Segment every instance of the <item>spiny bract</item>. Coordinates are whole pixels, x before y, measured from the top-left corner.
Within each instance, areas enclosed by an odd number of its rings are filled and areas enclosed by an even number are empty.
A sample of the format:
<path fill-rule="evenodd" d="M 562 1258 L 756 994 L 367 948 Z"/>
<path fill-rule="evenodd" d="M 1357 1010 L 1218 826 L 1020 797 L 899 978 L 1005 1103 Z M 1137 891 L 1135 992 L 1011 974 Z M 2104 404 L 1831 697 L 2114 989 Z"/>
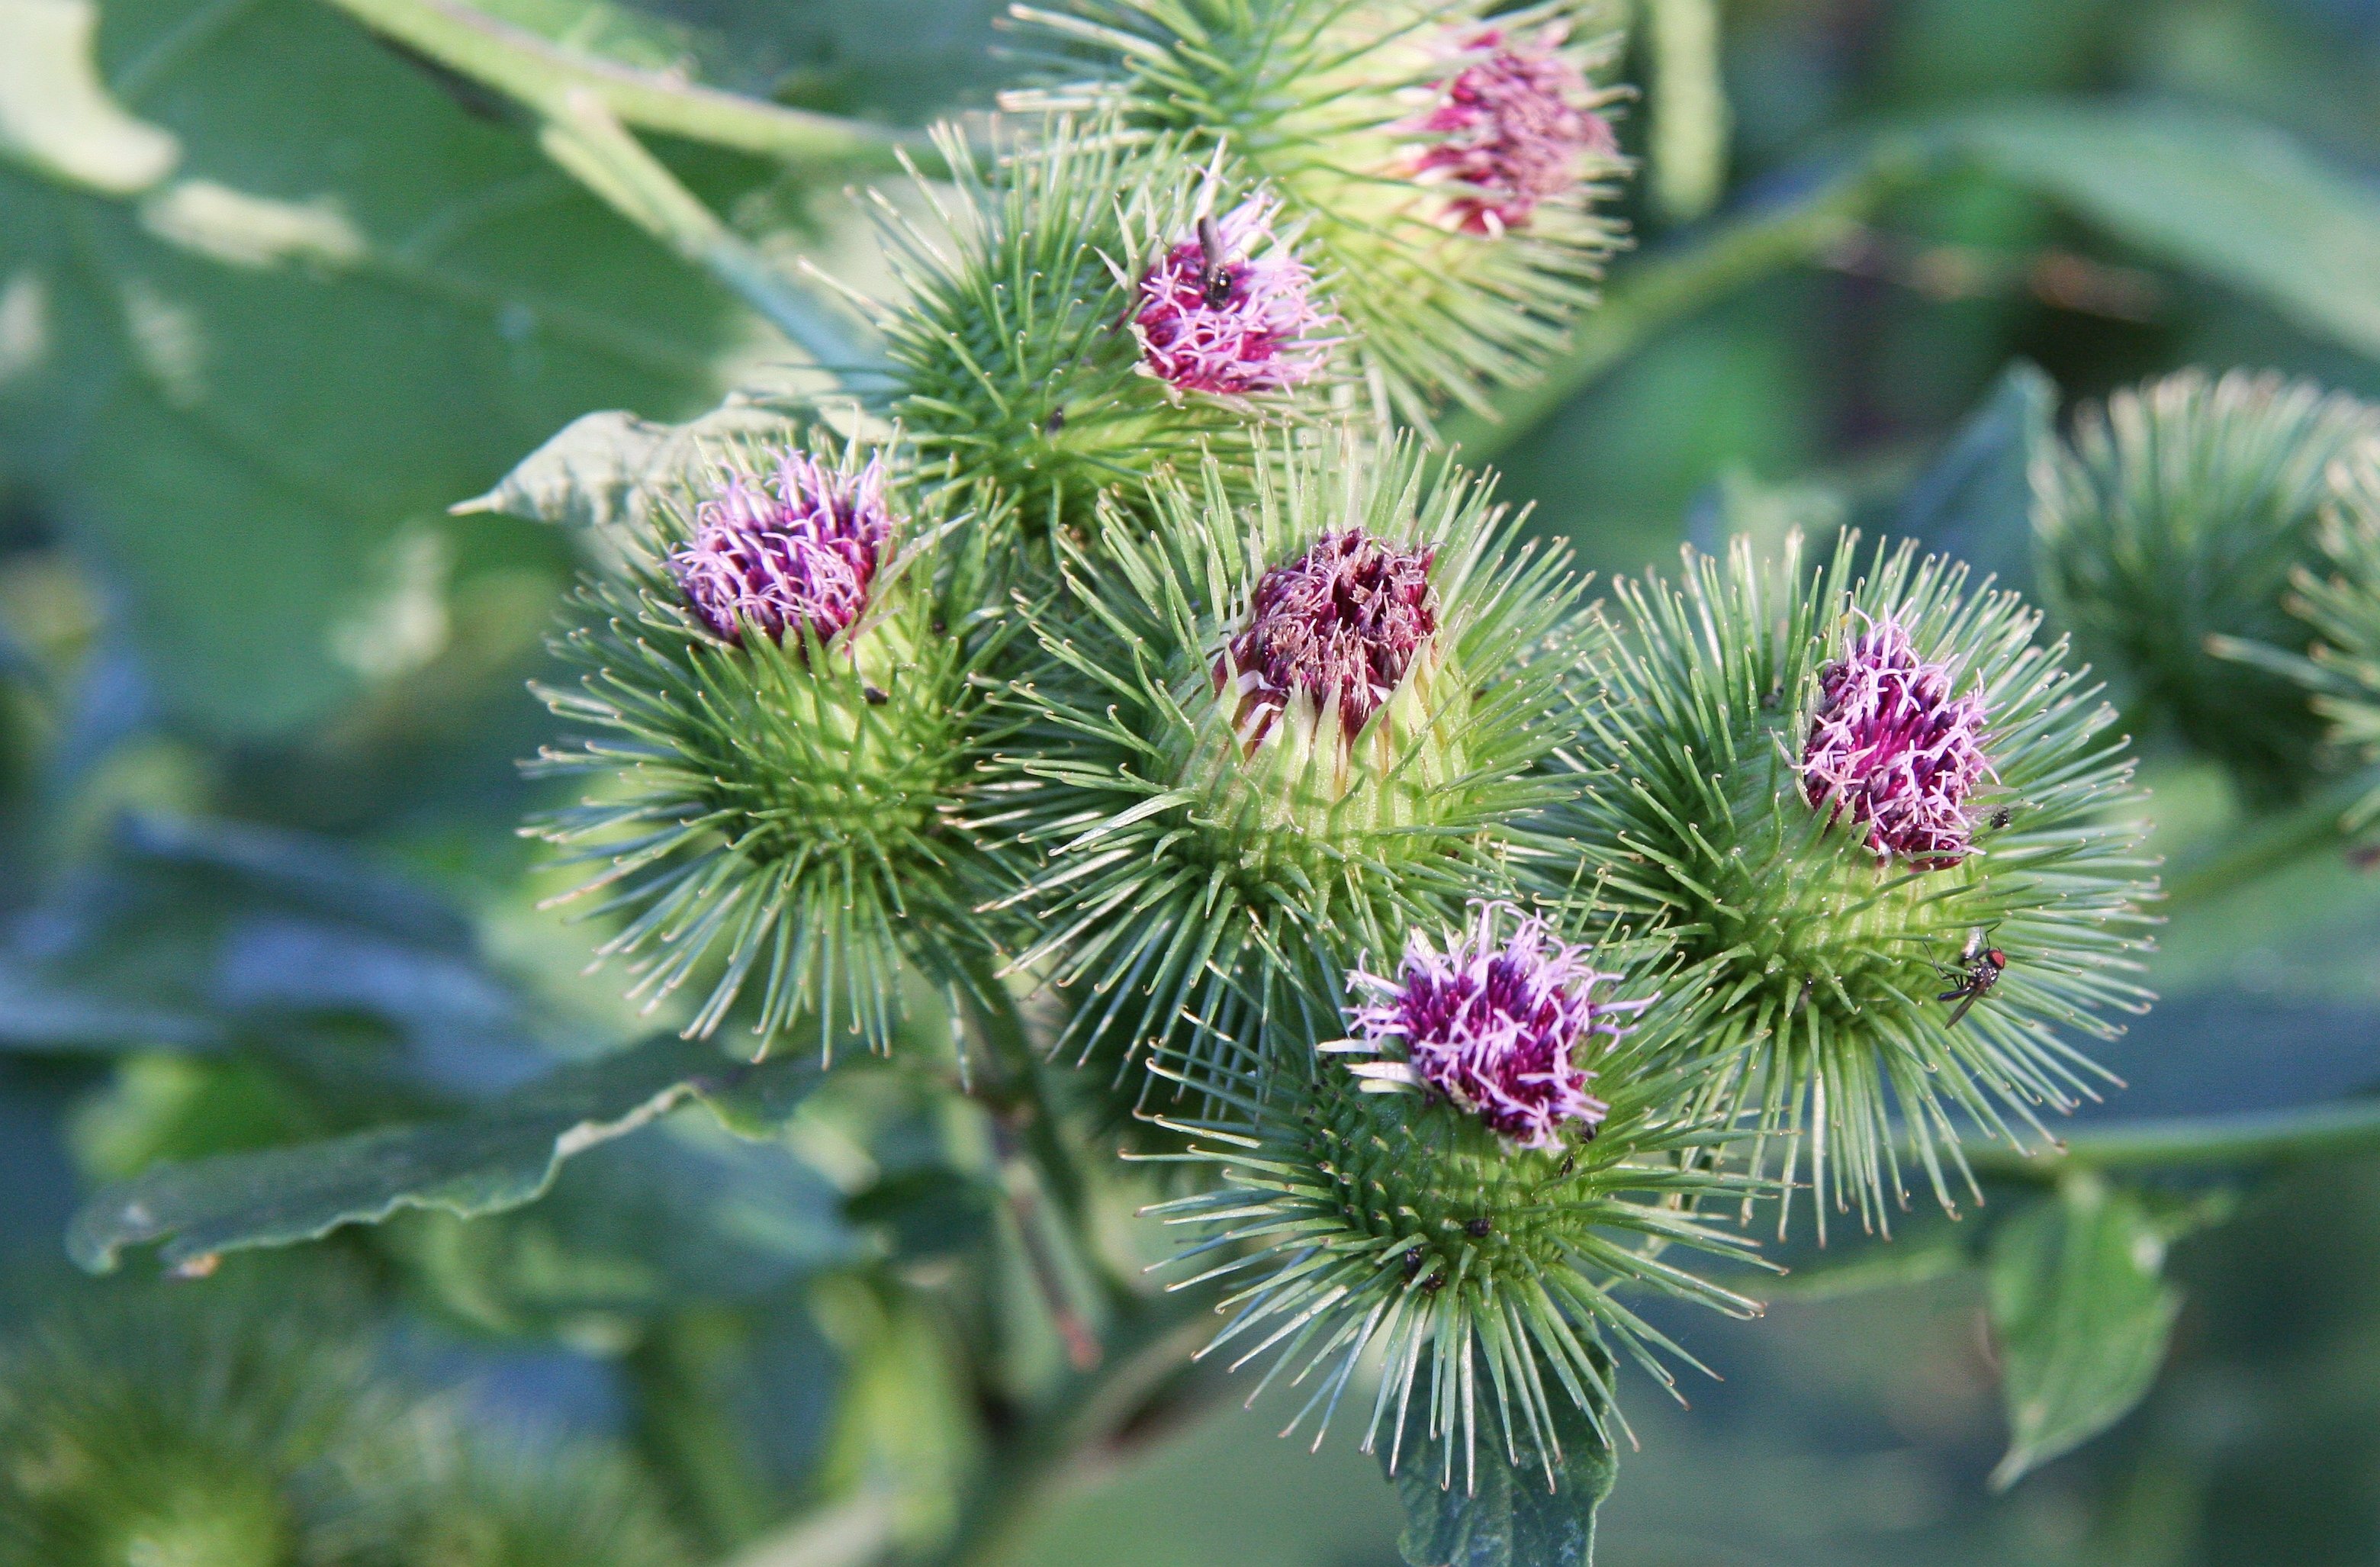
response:
<path fill-rule="evenodd" d="M 1620 631 L 1590 668 L 1589 735 L 1560 759 L 1583 791 L 1553 818 L 1633 932 L 1671 941 L 1696 999 L 1676 1035 L 1687 1049 L 1747 1052 L 1696 1090 L 1710 1102 L 1755 1106 L 1763 1129 L 1789 1133 L 1783 1167 L 1789 1181 L 1805 1159 L 1824 1212 L 1856 1193 L 1864 1222 L 1880 1223 L 1886 1197 L 1900 1197 L 1904 1136 L 1948 1206 L 1941 1145 L 1956 1159 L 1955 1105 L 1997 1136 L 2093 1094 L 2094 1068 L 2058 1032 L 2113 1033 L 2100 1009 L 2140 1010 L 2146 994 L 2119 976 L 2137 967 L 2146 883 L 2121 738 L 2105 734 L 2111 716 L 2064 666 L 2064 650 L 2033 644 L 2038 616 L 2011 594 L 1968 589 L 1964 566 L 1879 548 L 1862 568 L 1855 535 L 1843 536 L 1829 565 L 1805 573 L 1795 535 L 1779 562 L 1758 564 L 1740 539 L 1724 563 L 1689 552 L 1682 589 L 1655 577 L 1619 586 Z M 1885 832 L 1849 796 L 1880 778 L 1925 798 L 1930 821 L 1913 837 Z M 1954 1027 L 1949 999 L 1986 948 L 2006 953 L 2006 972 Z M 1840 706 L 1852 686 L 1875 687 L 1883 674 L 1903 684 L 1886 715 L 1848 726 Z"/>
<path fill-rule="evenodd" d="M 961 824 L 987 731 L 977 723 L 982 666 L 1008 637 L 995 598 L 1000 525 L 981 518 L 941 519 L 939 505 L 855 437 L 836 452 L 728 450 L 627 541 L 621 566 L 584 580 L 556 653 L 586 671 L 578 688 L 540 691 L 558 715 L 596 732 L 573 747 L 543 751 L 534 771 L 599 776 L 597 794 L 528 829 L 601 871 L 568 897 L 602 893 L 593 914 L 625 911 L 628 920 L 597 950 L 636 959 L 637 993 L 656 1005 L 690 979 L 710 983 L 686 1032 L 713 1032 L 756 977 L 761 992 L 748 1024 L 763 1049 L 798 1025 L 817 1029 L 822 1051 L 844 1030 L 880 1049 L 893 1028 L 896 986 L 905 962 L 948 988 L 965 979 L 983 946 L 972 906 L 1014 880 Z"/>
<path fill-rule="evenodd" d="M 1053 75 L 1092 70 L 1088 79 L 1009 96 L 1015 108 L 1115 113 L 1128 129 L 1220 148 L 1280 191 L 1325 275 L 1346 280 L 1334 298 L 1360 348 L 1363 373 L 1378 410 L 1425 429 L 1446 398 L 1484 408 L 1488 389 L 1526 378 L 1557 347 L 1619 238 L 1616 225 L 1593 210 L 1625 166 L 1603 111 L 1618 94 L 1589 80 L 1619 50 L 1597 3 L 1563 0 L 1500 12 L 1480 0 L 1450 5 L 1404 0 L 1293 0 L 1261 6 L 1244 0 L 1075 0 L 1063 11 L 1015 6 L 1014 18 L 1054 45 Z"/>

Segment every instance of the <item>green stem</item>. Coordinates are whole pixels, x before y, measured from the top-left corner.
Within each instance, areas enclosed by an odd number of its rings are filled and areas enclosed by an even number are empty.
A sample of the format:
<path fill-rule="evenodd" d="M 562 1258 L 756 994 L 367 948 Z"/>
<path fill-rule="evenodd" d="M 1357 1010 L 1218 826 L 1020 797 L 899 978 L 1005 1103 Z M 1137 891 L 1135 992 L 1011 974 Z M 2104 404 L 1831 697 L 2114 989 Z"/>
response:
<path fill-rule="evenodd" d="M 613 115 L 643 128 L 769 157 L 892 169 L 905 149 L 927 163 L 939 163 L 925 140 L 827 115 L 792 109 L 567 52 L 540 36 L 452 0 L 329 0 L 374 30 L 447 67 L 543 112 L 566 91 L 589 91 Z"/>
<path fill-rule="evenodd" d="M 2074 1132 L 2057 1148 L 2026 1156 L 1999 1144 L 1968 1148 L 1967 1160 L 1977 1176 L 2048 1183 L 2077 1168 L 2111 1171 L 2200 1167 L 2234 1167 L 2380 1152 L 2380 1099 L 2277 1111 L 2146 1120 Z"/>
<path fill-rule="evenodd" d="M 600 95 L 574 86 L 537 107 L 544 117 L 539 130 L 540 146 L 553 161 L 608 203 L 742 298 L 821 365 L 847 372 L 872 368 L 881 358 L 827 303 L 790 285 L 765 256 L 720 221 L 627 131 Z"/>
<path fill-rule="evenodd" d="M 1580 322 L 1566 350 L 1538 379 L 1497 394 L 1492 418 L 1465 411 L 1447 418 L 1440 429 L 1447 444 L 1460 446 L 1463 461 L 1477 464 L 1507 448 L 1581 390 L 1659 333 L 1764 276 L 1826 253 L 1882 200 L 1918 177 L 1925 165 L 1918 150 L 1889 147 L 1868 154 L 1814 195 L 1781 209 L 1757 213 L 1725 223 L 1692 247 L 1667 249 L 1626 270 L 1608 287 L 1602 304 Z"/>
<path fill-rule="evenodd" d="M 2311 856 L 2347 842 L 2342 821 L 2350 808 L 2380 785 L 2380 767 L 2337 783 L 2297 807 L 2241 827 L 2224 845 L 2171 878 L 2163 905 L 2166 913 L 2216 896 Z"/>

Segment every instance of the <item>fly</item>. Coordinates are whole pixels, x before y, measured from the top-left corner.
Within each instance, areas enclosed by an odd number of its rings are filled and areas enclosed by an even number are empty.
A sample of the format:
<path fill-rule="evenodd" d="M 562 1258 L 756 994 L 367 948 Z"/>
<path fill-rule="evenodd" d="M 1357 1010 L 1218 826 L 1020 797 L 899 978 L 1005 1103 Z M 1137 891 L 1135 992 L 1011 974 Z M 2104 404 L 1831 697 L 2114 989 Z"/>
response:
<path fill-rule="evenodd" d="M 1229 304 L 1232 281 L 1230 263 L 1216 220 L 1210 213 L 1198 218 L 1196 228 L 1203 261 L 1200 276 L 1201 296 L 1208 309 L 1220 310 Z"/>
<path fill-rule="evenodd" d="M 1958 1002 L 1944 1026 L 1955 1026 L 1976 1001 L 1992 991 L 2008 965 L 2004 952 L 1997 947 L 1986 948 L 1982 945 L 1994 927 L 1972 930 L 1959 966 L 1942 966 L 1946 974 L 1958 978 L 1957 987 L 1937 996 L 1938 1001 Z"/>

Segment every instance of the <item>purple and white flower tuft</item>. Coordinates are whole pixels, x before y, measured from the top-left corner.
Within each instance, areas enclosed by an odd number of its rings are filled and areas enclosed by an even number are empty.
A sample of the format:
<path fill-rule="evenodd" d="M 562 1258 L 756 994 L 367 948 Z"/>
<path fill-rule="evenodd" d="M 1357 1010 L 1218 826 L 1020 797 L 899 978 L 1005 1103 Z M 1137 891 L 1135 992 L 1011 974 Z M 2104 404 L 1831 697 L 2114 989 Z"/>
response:
<path fill-rule="evenodd" d="M 1307 336 L 1327 320 L 1310 300 L 1312 274 L 1271 230 L 1272 201 L 1253 196 L 1219 219 L 1201 219 L 1197 232 L 1176 242 L 1140 279 L 1133 325 L 1148 371 L 1181 391 L 1232 395 L 1285 390 L 1305 383 L 1323 368 L 1325 345 Z M 1265 242 L 1262 255 L 1250 255 L 1258 239 Z"/>
<path fill-rule="evenodd" d="M 1608 120 L 1579 103 L 1590 91 L 1581 71 L 1559 53 L 1567 30 L 1558 23 L 1525 40 L 1491 26 L 1449 39 L 1452 50 L 1470 62 L 1436 87 L 1437 103 L 1403 128 L 1434 140 L 1414 164 L 1416 178 L 1452 187 L 1446 223 L 1460 231 L 1494 237 L 1526 225 L 1537 205 L 1566 194 L 1580 183 L 1582 154 L 1615 155 L 1618 142 Z"/>
<path fill-rule="evenodd" d="M 1249 625 L 1229 646 L 1228 670 L 1235 670 L 1239 702 L 1234 725 L 1250 747 L 1262 740 L 1295 692 L 1305 692 L 1323 709 L 1335 702 L 1342 732 L 1354 736 L 1393 693 L 1419 651 L 1438 629 L 1438 603 L 1427 577 L 1435 548 L 1402 549 L 1354 527 L 1342 533 L 1324 533 L 1302 557 L 1267 571 L 1255 590 Z M 1219 661 L 1217 678 L 1227 676 L 1226 663 Z"/>
<path fill-rule="evenodd" d="M 1375 996 L 1351 1014 L 1362 1037 L 1328 1049 L 1387 1051 L 1401 1042 L 1403 1059 L 1358 1063 L 1351 1069 L 1374 1091 L 1422 1088 L 1440 1094 L 1522 1148 L 1541 1150 L 1561 1147 L 1563 1123 L 1579 1122 L 1591 1138 L 1609 1108 L 1585 1091 L 1590 1074 L 1575 1059 L 1579 1048 L 1597 1033 L 1617 1038 L 1629 1030 L 1621 1021 L 1651 1004 L 1651 1000 L 1616 1001 L 1594 997 L 1594 987 L 1621 978 L 1591 967 L 1588 947 L 1553 941 L 1542 917 L 1525 917 L 1500 945 L 1496 929 L 1511 905 L 1478 904 L 1473 929 L 1440 954 L 1420 931 L 1411 935 L 1398 979 L 1354 973 L 1349 983 Z"/>
<path fill-rule="evenodd" d="M 739 644 L 747 628 L 780 643 L 807 630 L 823 643 L 857 619 L 893 528 L 880 456 L 854 477 L 797 450 L 783 454 L 773 475 L 764 480 L 734 473 L 697 509 L 695 538 L 667 560 L 690 605 L 718 636 Z"/>
<path fill-rule="evenodd" d="M 1923 871 L 1955 867 L 1972 852 L 1973 819 L 1964 802 L 1980 785 L 1998 777 L 1979 741 L 1987 711 L 1980 687 L 1963 696 L 1952 695 L 1949 666 L 1925 662 L 1918 657 L 1907 629 L 1888 613 L 1880 620 L 1863 614 L 1866 629 L 1848 638 L 1843 656 L 1820 666 L 1820 696 L 1799 766 L 1809 804 L 1868 827 L 1867 843 L 1881 858 L 1899 855 Z"/>

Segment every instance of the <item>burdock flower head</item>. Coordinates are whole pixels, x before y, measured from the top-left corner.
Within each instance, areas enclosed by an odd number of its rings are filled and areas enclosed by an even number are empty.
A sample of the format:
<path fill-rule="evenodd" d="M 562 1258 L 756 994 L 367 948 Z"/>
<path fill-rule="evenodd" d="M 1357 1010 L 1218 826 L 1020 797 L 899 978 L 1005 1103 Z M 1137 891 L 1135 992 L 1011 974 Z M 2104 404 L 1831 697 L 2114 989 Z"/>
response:
<path fill-rule="evenodd" d="M 2338 504 L 2338 458 L 2380 434 L 2380 409 L 2306 383 L 2235 371 L 2216 379 L 2188 370 L 2119 394 L 2079 417 L 2072 438 L 2034 469 L 2038 577 L 2054 617 L 2070 630 L 2081 651 L 2110 677 L 2134 721 L 2172 727 L 2188 744 L 2223 762 L 2252 804 L 2283 803 L 2313 783 L 2324 725 L 2295 684 L 2271 669 L 2218 656 L 2209 642 L 2253 642 L 2303 657 L 2313 637 L 2283 603 L 2294 572 L 2322 569 L 2316 536 L 2325 509 Z"/>
<path fill-rule="evenodd" d="M 1787 1177 L 1806 1159 L 1822 1216 L 1854 1198 L 1870 1224 L 1903 1192 L 1907 1156 L 1948 1206 L 1957 1149 L 1953 1106 L 1995 1136 L 2041 1131 L 2040 1114 L 2094 1096 L 2093 1069 L 2060 1032 L 2113 1034 L 2103 1009 L 2139 1010 L 2147 997 L 2123 978 L 2143 947 L 2144 871 L 2114 717 L 2065 666 L 2065 649 L 2034 644 L 2038 617 L 2012 594 L 1969 590 L 1964 568 L 1903 550 L 1862 555 L 1847 534 L 1827 566 L 1806 571 L 1795 535 L 1779 562 L 1761 563 L 1740 539 L 1723 563 L 1690 553 L 1681 588 L 1654 579 L 1619 585 L 1619 633 L 1586 675 L 1590 735 L 1560 758 L 1580 772 L 1581 794 L 1555 816 L 1631 932 L 1673 941 L 1687 1049 L 1745 1051 L 1702 1081 L 1711 1102 L 1755 1113 L 1764 1132 L 1784 1132 Z M 1974 977 L 1983 952 L 2003 954 L 1981 986 Z"/>
<path fill-rule="evenodd" d="M 1070 599 L 1039 617 L 1047 662 L 1014 698 L 1033 718 L 1003 800 L 1021 836 L 1048 854 L 1046 867 L 1013 902 L 1036 912 L 1037 937 L 1018 960 L 1077 1000 L 1072 1039 L 1119 1074 L 1188 1017 L 1202 1020 L 1200 1034 L 1254 1039 L 1281 987 L 1327 955 L 1394 950 L 1410 928 L 1444 923 L 1472 896 L 1508 883 L 1515 823 L 1567 787 L 1531 770 L 1577 725 L 1560 681 L 1586 629 L 1562 553 L 1511 549 L 1511 524 L 1479 482 L 1457 472 L 1435 479 L 1409 440 L 1382 452 L 1301 453 L 1259 468 L 1256 501 L 1240 504 L 1214 470 L 1154 487 L 1155 529 L 1115 512 L 1102 538 L 1068 561 Z"/>
<path fill-rule="evenodd" d="M 886 252 L 905 298 L 871 307 L 886 336 L 890 368 L 870 395 L 878 411 L 902 423 L 929 480 L 1012 497 L 1029 532 L 1091 528 L 1100 495 L 1139 496 L 1142 479 L 1169 465 L 1186 468 L 1212 456 L 1244 491 L 1255 422 L 1293 422 L 1330 383 L 1333 350 L 1313 272 L 1298 256 L 1296 225 L 1275 227 L 1276 201 L 1209 153 L 1193 159 L 1180 137 L 1128 138 L 1104 120 L 1081 128 L 1061 118 L 1030 140 L 1002 140 L 988 157 L 953 132 L 937 133 L 953 182 L 919 187 L 941 224 L 921 230 L 888 201 L 880 204 Z"/>
<path fill-rule="evenodd" d="M 739 644 L 747 629 L 776 642 L 830 641 L 859 616 L 894 527 L 885 495 L 886 475 L 880 454 L 856 475 L 848 475 L 802 451 L 782 453 L 773 472 L 759 476 L 729 470 L 696 509 L 694 535 L 668 556 L 668 563 L 692 607 L 719 637 Z"/>
<path fill-rule="evenodd" d="M 1588 962 L 1590 948 L 1553 939 L 1542 916 L 1519 917 L 1510 905 L 1482 902 L 1467 934 L 1448 939 L 1442 952 L 1419 929 L 1411 934 L 1397 978 L 1354 973 L 1350 984 L 1375 998 L 1352 1014 L 1358 1036 L 1349 1046 L 1379 1053 L 1386 1059 L 1353 1066 L 1354 1074 L 1387 1089 L 1412 1088 L 1439 1094 L 1521 1148 L 1542 1150 L 1561 1147 L 1568 1125 L 1590 1139 L 1609 1108 L 1586 1091 L 1590 1072 L 1578 1059 L 1597 1034 L 1617 1039 L 1651 999 L 1622 1001 L 1594 994 L 1597 985 L 1617 983 L 1622 976 L 1597 971 Z M 1500 941 L 1497 928 L 1508 917 L 1515 921 L 1511 935 Z"/>
<path fill-rule="evenodd" d="M 1880 619 L 1858 611 L 1859 627 L 1847 626 L 1841 655 L 1819 667 L 1817 698 L 1799 766 L 1810 805 L 1867 829 L 1867 844 L 1881 857 L 1899 856 L 1921 869 L 1942 869 L 1958 863 L 1971 852 L 1973 815 L 1967 800 L 1996 776 L 1979 743 L 1987 710 L 1978 689 L 1953 695 L 1951 669 L 1919 658 L 1907 628 L 1888 612 Z"/>
<path fill-rule="evenodd" d="M 1502 1461 L 1557 1474 L 1563 1437 L 1610 1441 L 1626 1429 L 1613 1401 L 1613 1367 L 1624 1358 L 1674 1387 L 1657 1349 L 1694 1363 L 1613 1294 L 1619 1282 L 1745 1317 L 1758 1305 L 1689 1270 L 1693 1252 L 1745 1255 L 1749 1242 L 1695 1219 L 1697 1201 L 1761 1193 L 1758 1183 L 1714 1167 L 1728 1129 L 1696 1102 L 1693 1081 L 1715 1063 L 1679 1046 L 1674 1007 L 1645 996 L 1646 967 L 1664 961 L 1659 943 L 1598 942 L 1595 966 L 1541 920 L 1489 905 L 1443 947 L 1417 936 L 1398 981 L 1354 980 L 1374 1000 L 1344 1013 L 1324 993 L 1273 1017 L 1269 1044 L 1225 1040 L 1204 1060 L 1175 1045 L 1159 1052 L 1156 1074 L 1179 1081 L 1199 1111 L 1163 1115 L 1221 1175 L 1219 1185 L 1152 1210 L 1190 1234 L 1181 1288 L 1222 1278 L 1229 1319 L 1206 1353 L 1229 1352 L 1233 1368 L 1275 1354 L 1263 1380 L 1311 1389 L 1290 1429 L 1310 1421 L 1318 1446 L 1359 1364 L 1378 1365 L 1381 1378 L 1362 1428 L 1363 1448 L 1444 1485 L 1475 1490 L 1482 1466 Z M 1344 1067 L 1346 1053 L 1388 1056 Z M 1316 1041 L 1318 1027 L 1356 1036 Z"/>
<path fill-rule="evenodd" d="M 1250 197 L 1220 219 L 1201 214 L 1193 234 L 1172 244 L 1139 276 L 1134 325 L 1148 372 L 1177 390 L 1231 396 L 1286 390 L 1311 380 L 1323 367 L 1327 347 L 1317 335 L 1325 320 L 1310 300 L 1312 275 L 1289 247 L 1275 238 L 1269 221 L 1274 203 L 1265 197 Z"/>
<path fill-rule="evenodd" d="M 586 579 L 557 651 L 585 671 L 577 689 L 543 691 L 553 711 L 590 732 L 576 746 L 541 754 L 536 771 L 603 775 L 602 791 L 531 829 L 599 871 L 578 893 L 603 892 L 594 913 L 627 916 L 598 953 L 626 956 L 650 1009 L 691 981 L 708 990 L 684 1024 L 689 1034 L 709 1034 L 726 1021 L 750 981 L 760 994 L 742 1017 L 762 1049 L 799 1026 L 827 1047 L 847 1033 L 880 1049 L 890 1039 L 903 971 L 957 986 L 980 953 L 972 905 L 1014 878 L 959 825 L 978 758 L 980 675 L 1005 638 L 991 575 L 1002 527 L 991 518 L 951 519 L 881 453 L 854 440 L 835 449 L 728 450 L 632 539 L 621 565 Z"/>
<path fill-rule="evenodd" d="M 1608 162 L 1618 155 L 1617 140 L 1608 121 L 1585 104 L 1594 100 L 1580 67 L 1559 52 L 1569 28 L 1558 21 L 1529 37 L 1500 27 L 1458 30 L 1452 41 L 1465 62 L 1454 74 L 1435 85 L 1437 102 L 1409 128 L 1427 142 L 1414 164 L 1420 180 L 1445 185 L 1450 194 L 1447 222 L 1467 233 L 1495 237 L 1526 225 L 1540 204 L 1567 196 L 1582 182 L 1589 154 Z"/>
<path fill-rule="evenodd" d="M 1016 8 L 1018 21 L 1050 43 L 1050 86 L 1008 96 L 1016 109 L 1115 114 L 1129 131 L 1173 136 L 1194 152 L 1216 148 L 1278 199 L 1343 329 L 1376 407 L 1424 431 L 1449 399 L 1482 408 L 1492 387 L 1527 378 L 1559 346 L 1620 235 L 1594 208 L 1626 167 L 1601 109 L 1620 93 L 1590 79 L 1618 55 L 1617 38 L 1572 33 L 1591 0 L 1555 0 L 1490 16 L 1488 0 L 1066 0 L 1062 9 Z"/>
<path fill-rule="evenodd" d="M 1358 527 L 1324 535 L 1298 559 L 1268 569 L 1257 584 L 1245 628 L 1231 643 L 1226 660 L 1217 662 L 1219 679 L 1229 671 L 1239 705 L 1235 726 L 1248 745 L 1259 744 L 1288 703 L 1302 694 L 1309 703 L 1334 715 L 1348 735 L 1358 733 L 1397 689 L 1438 630 L 1438 602 L 1428 579 L 1435 547 L 1411 548 L 1373 537 Z"/>

